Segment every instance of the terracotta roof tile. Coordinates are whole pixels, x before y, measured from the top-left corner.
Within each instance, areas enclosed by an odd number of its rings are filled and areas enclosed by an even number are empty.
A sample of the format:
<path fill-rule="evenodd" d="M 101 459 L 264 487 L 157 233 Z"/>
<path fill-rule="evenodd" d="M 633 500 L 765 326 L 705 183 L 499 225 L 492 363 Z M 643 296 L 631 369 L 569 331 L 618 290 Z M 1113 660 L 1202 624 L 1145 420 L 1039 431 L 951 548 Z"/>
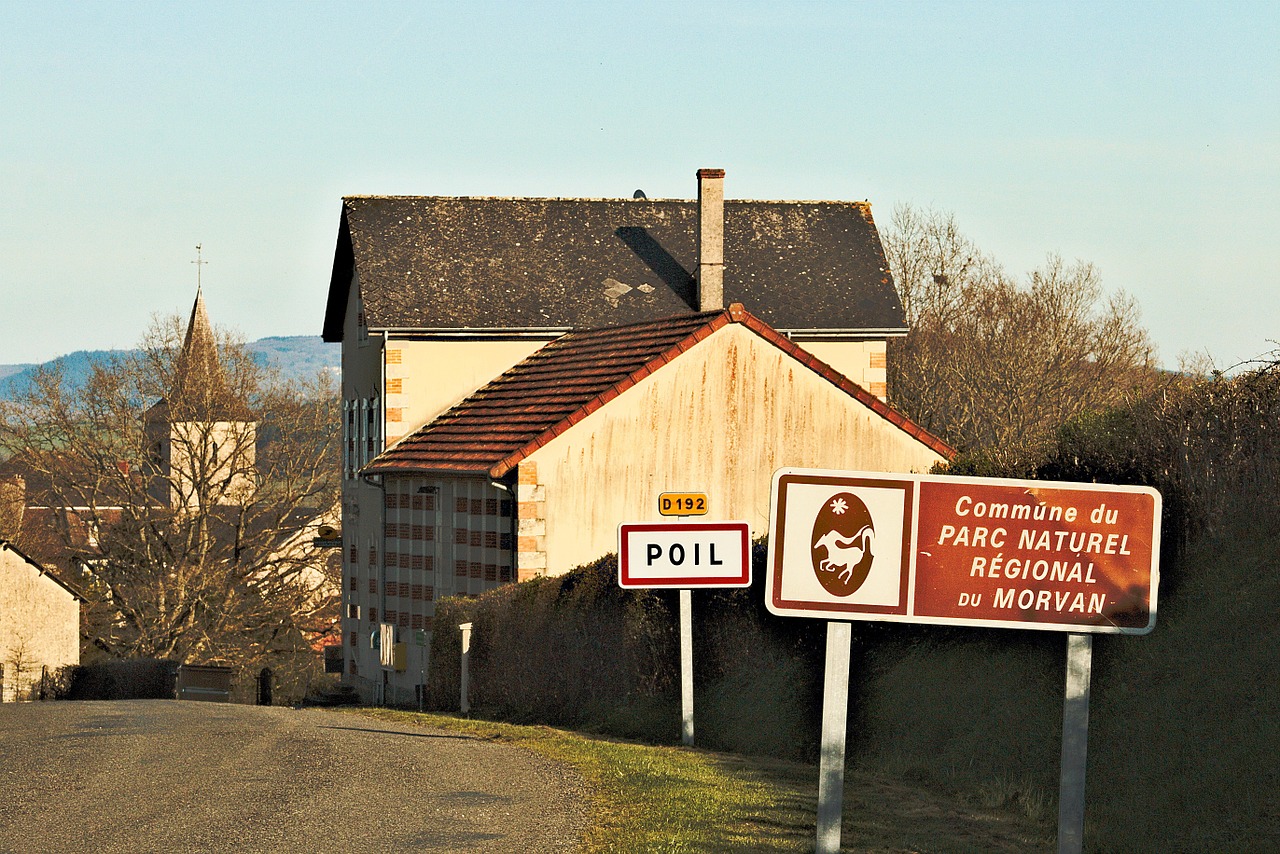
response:
<path fill-rule="evenodd" d="M 501 477 L 525 457 L 728 323 L 740 323 L 804 364 L 873 411 L 903 429 L 946 458 L 954 456 L 954 450 L 875 397 L 735 304 L 725 311 L 685 315 L 616 327 L 568 333 L 553 341 L 434 420 L 381 454 L 364 470 L 369 473 L 449 471 Z"/>

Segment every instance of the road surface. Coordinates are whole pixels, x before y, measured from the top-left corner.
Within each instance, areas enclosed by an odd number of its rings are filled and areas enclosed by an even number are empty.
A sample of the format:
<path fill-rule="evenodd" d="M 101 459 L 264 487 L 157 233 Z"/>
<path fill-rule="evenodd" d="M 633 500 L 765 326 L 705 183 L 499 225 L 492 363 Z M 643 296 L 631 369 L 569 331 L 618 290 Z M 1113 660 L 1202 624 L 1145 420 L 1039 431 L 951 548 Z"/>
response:
<path fill-rule="evenodd" d="M 525 751 L 460 735 L 327 711 L 157 700 L 148 701 L 0 704 L 0 853 L 50 852 L 457 851 L 573 851 L 586 824 L 585 787 L 574 771 Z"/>

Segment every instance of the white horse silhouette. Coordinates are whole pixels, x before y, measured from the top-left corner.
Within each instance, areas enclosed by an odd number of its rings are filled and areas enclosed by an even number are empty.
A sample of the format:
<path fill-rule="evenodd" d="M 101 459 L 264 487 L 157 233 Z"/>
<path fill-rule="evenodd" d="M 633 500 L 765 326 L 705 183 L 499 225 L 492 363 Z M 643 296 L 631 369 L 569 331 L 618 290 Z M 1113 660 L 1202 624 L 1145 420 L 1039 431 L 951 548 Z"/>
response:
<path fill-rule="evenodd" d="M 855 569 L 863 559 L 865 554 L 869 553 L 874 539 L 874 530 L 869 526 L 865 526 L 851 538 L 844 538 L 837 530 L 831 530 L 816 541 L 813 548 L 822 547 L 826 549 L 827 557 L 819 563 L 819 569 L 828 572 L 840 569 L 839 579 L 847 583 L 851 580 Z"/>

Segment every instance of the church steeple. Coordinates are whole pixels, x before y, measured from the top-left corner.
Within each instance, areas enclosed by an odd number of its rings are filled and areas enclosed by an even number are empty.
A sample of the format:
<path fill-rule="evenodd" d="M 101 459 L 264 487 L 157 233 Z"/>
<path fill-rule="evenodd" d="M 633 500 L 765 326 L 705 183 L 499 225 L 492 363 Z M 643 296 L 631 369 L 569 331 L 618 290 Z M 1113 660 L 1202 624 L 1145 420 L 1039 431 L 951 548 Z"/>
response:
<path fill-rule="evenodd" d="M 159 504 L 176 508 L 240 504 L 254 489 L 256 422 L 245 400 L 234 391 L 221 362 L 217 341 L 204 300 L 202 287 L 199 282 L 182 345 L 175 357 L 169 395 L 148 410 L 144 418 L 151 465 L 150 492 Z"/>
<path fill-rule="evenodd" d="M 251 419 L 247 405 L 229 390 L 220 360 L 216 338 L 210 322 L 201 287 L 198 288 L 188 324 L 182 348 L 176 360 L 173 388 L 168 399 L 171 409 L 184 420 L 242 421 Z"/>

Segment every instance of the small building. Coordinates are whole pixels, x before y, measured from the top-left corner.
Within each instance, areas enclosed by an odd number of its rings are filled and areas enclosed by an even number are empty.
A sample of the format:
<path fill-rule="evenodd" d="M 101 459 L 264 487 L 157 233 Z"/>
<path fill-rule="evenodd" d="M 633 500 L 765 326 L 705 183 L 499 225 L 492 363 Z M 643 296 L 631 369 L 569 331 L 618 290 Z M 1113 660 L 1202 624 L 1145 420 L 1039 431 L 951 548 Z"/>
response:
<path fill-rule="evenodd" d="M 756 536 L 767 534 L 772 472 L 786 466 L 921 473 L 952 456 L 950 447 L 735 303 L 729 309 L 563 335 L 377 457 L 363 472 L 382 477 L 384 579 L 347 595 L 352 611 L 377 625 L 384 647 L 389 639 L 387 624 L 403 631 L 430 629 L 436 597 L 480 592 L 509 581 L 563 572 L 615 551 L 619 522 L 658 519 L 657 498 L 661 492 L 707 492 L 713 518 L 747 520 Z M 424 647 L 387 678 L 388 699 L 408 699 L 426 664 Z"/>
<path fill-rule="evenodd" d="M 7 541 L 0 540 L 0 703 L 37 698 L 44 678 L 67 666 L 79 664 L 80 617 L 80 595 Z"/>

